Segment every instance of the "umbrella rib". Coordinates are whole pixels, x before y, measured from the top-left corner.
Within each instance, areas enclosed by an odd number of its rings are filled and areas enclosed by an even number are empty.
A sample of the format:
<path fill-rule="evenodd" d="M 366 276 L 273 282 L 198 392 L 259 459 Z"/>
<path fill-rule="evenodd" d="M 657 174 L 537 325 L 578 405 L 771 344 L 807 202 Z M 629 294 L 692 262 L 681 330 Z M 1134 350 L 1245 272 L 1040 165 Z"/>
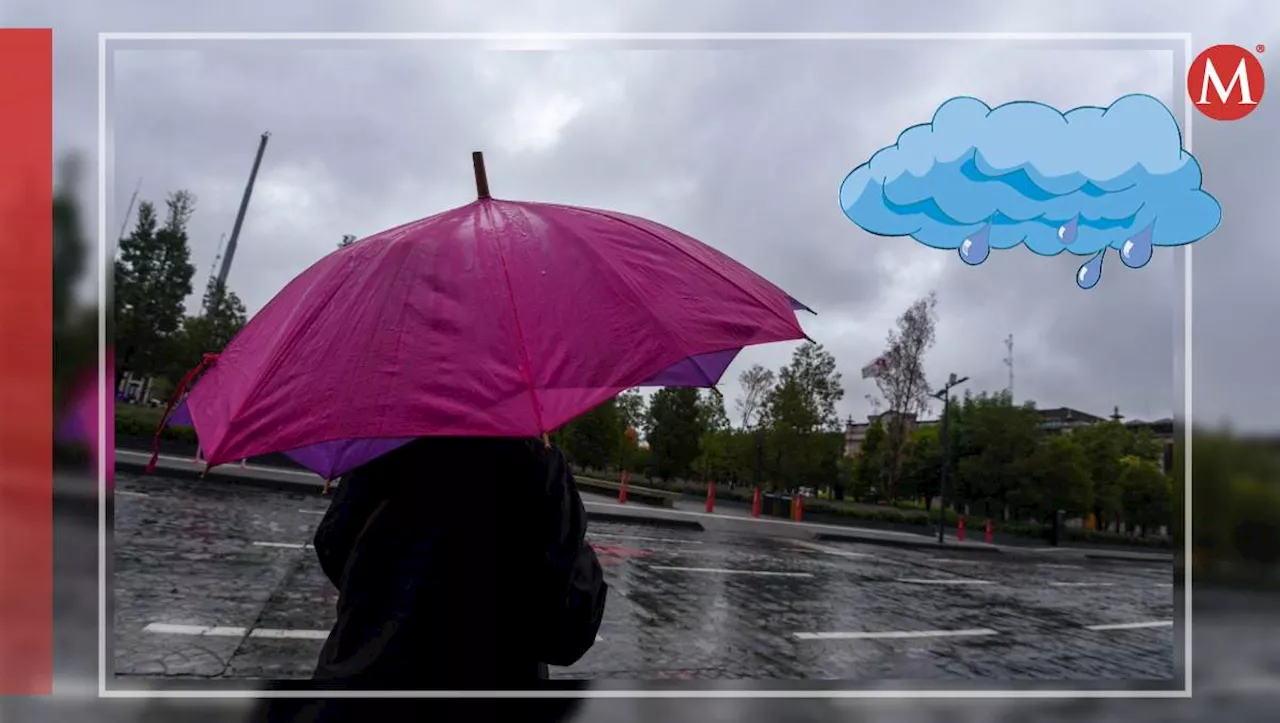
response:
<path fill-rule="evenodd" d="M 514 321 L 517 347 L 520 354 L 522 371 L 529 389 L 530 398 L 536 423 L 543 434 L 549 432 L 543 421 L 541 404 L 536 391 L 535 378 L 522 327 L 519 310 L 515 300 L 515 295 L 503 249 L 492 229 L 477 224 L 489 238 L 497 253 Z M 480 208 L 482 213 L 486 210 L 493 213 L 491 204 L 482 204 Z"/>
<path fill-rule="evenodd" d="M 750 296 L 785 323 L 798 325 L 793 312 L 790 319 L 786 318 L 753 291 L 744 287 L 735 280 L 707 262 L 675 244 L 662 236 L 625 218 L 620 214 L 607 213 L 599 210 L 583 207 L 573 207 L 556 204 L 547 204 L 584 212 L 609 219 L 628 226 L 657 240 L 683 254 Z M 743 265 L 737 264 L 751 273 L 760 276 L 753 271 Z M 760 278 L 773 285 L 762 277 Z"/>

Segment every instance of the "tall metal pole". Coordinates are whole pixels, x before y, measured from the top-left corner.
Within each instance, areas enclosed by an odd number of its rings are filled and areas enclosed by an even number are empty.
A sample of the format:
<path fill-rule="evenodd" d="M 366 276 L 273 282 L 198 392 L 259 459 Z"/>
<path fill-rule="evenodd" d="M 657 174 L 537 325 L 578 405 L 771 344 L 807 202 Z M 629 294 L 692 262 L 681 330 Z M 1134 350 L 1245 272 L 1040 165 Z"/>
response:
<path fill-rule="evenodd" d="M 943 389 L 943 415 L 941 425 L 940 440 L 942 448 L 942 464 L 939 494 L 938 538 L 940 544 L 944 542 L 945 520 L 945 494 L 949 461 L 948 426 L 950 386 Z"/>
<path fill-rule="evenodd" d="M 1005 340 L 1005 344 L 1007 352 L 1004 362 L 1008 368 L 1008 391 L 1011 404 L 1014 399 L 1014 355 L 1013 336 L 1011 333 Z"/>
<path fill-rule="evenodd" d="M 949 404 L 950 390 L 954 387 L 967 381 L 968 377 L 959 378 L 952 372 L 943 389 L 933 395 L 944 402 L 940 439 L 942 447 L 942 466 L 938 499 L 939 506 L 938 521 L 938 544 L 944 543 L 946 496 L 946 485 L 950 454 L 949 450 L 948 429 Z"/>
<path fill-rule="evenodd" d="M 270 132 L 265 132 L 260 136 L 260 141 L 248 181 L 245 188 L 234 225 L 223 256 L 222 263 L 217 279 L 216 294 L 221 294 L 225 286 L 227 278 L 237 246 L 238 239 L 251 197 L 256 178 L 266 146 L 270 136 Z"/>

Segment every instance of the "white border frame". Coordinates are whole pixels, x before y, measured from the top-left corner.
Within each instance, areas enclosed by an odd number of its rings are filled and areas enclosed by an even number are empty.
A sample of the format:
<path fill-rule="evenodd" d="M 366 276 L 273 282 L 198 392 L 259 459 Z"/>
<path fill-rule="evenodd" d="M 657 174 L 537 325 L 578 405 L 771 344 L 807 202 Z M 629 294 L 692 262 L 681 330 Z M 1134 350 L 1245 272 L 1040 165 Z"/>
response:
<path fill-rule="evenodd" d="M 757 690 L 743 689 L 665 690 L 403 691 L 290 690 L 108 690 L 106 686 L 107 659 L 106 620 L 106 465 L 115 455 L 105 447 L 108 404 L 106 358 L 107 271 L 113 246 L 107 234 L 107 41 L 137 41 L 479 41 L 552 45 L 565 42 L 674 41 L 795 41 L 799 40 L 900 41 L 1182 41 L 1185 77 L 1194 58 L 1191 33 L 1123 32 L 1119 33 L 927 32 L 598 32 L 533 33 L 467 32 L 110 32 L 98 34 L 99 403 L 99 650 L 98 695 L 102 698 L 248 699 L 263 698 L 626 698 L 917 699 L 965 699 L 1192 698 L 1192 513 L 1192 275 L 1193 245 L 1184 246 L 1183 364 L 1184 562 L 1184 689 L 1180 690 L 867 690 Z M 1185 102 L 1181 129 L 1184 149 L 1192 152 L 1193 105 Z M 1175 97 L 1182 93 L 1175 76 Z"/>

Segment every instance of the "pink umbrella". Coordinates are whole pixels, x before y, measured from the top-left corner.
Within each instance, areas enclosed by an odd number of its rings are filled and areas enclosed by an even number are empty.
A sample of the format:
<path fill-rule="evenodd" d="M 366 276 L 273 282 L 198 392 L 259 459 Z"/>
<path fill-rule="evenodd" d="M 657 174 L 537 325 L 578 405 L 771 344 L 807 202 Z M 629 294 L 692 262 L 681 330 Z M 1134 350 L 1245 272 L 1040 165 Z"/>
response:
<path fill-rule="evenodd" d="M 479 198 L 470 204 L 373 235 L 325 257 L 294 279 L 247 324 L 219 355 L 208 355 L 185 382 L 202 373 L 181 410 L 195 428 L 209 466 L 280 451 L 326 478 L 334 478 L 414 438 L 425 436 L 542 436 L 631 386 L 714 386 L 738 352 L 749 345 L 806 338 L 794 314 L 805 307 L 755 273 L 716 250 L 656 222 L 612 211 L 491 199 L 480 153 L 473 154 Z"/>

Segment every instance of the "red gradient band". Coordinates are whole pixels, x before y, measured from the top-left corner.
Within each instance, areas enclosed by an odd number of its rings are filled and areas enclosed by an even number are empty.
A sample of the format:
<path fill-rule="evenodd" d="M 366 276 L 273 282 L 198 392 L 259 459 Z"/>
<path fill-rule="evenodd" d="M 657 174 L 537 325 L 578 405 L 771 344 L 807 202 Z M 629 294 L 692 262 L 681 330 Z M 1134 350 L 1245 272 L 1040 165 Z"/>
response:
<path fill-rule="evenodd" d="M 51 693 L 53 601 L 52 546 L 52 392 L 52 31 L 48 29 L 0 30 L 0 184 L 0 694 L 42 695 Z"/>

